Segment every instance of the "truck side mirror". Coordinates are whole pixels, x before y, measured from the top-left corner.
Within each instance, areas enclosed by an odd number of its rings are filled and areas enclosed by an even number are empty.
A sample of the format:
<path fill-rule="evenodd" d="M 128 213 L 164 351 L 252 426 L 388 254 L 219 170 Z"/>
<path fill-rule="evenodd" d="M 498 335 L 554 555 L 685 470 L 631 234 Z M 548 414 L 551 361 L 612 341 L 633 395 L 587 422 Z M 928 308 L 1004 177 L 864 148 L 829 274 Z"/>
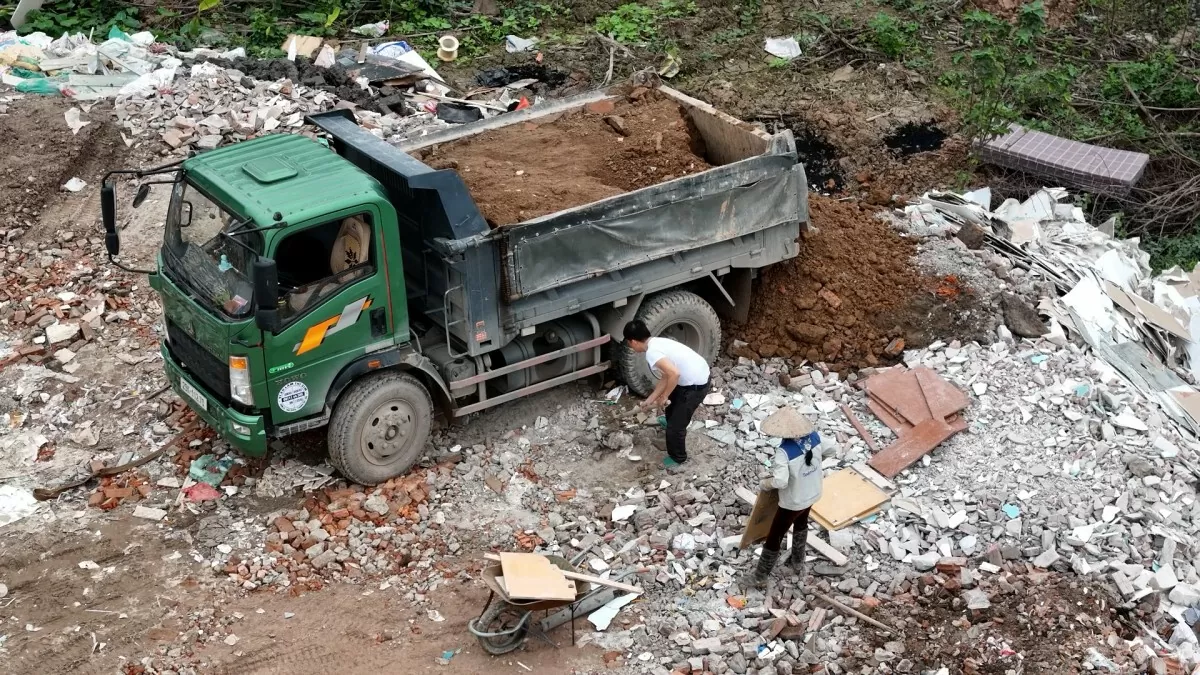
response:
<path fill-rule="evenodd" d="M 253 262 L 253 276 L 255 311 L 255 322 L 258 327 L 265 332 L 273 334 L 277 333 L 279 329 L 278 303 L 279 299 L 278 280 L 276 262 L 272 259 L 259 257 Z"/>
<path fill-rule="evenodd" d="M 101 193 L 101 203 L 102 219 L 105 230 L 105 246 L 110 257 L 118 255 L 120 247 L 115 218 L 116 205 L 115 200 L 115 186 L 110 182 L 106 181 L 102 184 Z"/>
<path fill-rule="evenodd" d="M 132 202 L 132 207 L 136 209 L 143 203 L 150 193 L 151 187 L 150 183 L 145 183 L 139 186 Z"/>

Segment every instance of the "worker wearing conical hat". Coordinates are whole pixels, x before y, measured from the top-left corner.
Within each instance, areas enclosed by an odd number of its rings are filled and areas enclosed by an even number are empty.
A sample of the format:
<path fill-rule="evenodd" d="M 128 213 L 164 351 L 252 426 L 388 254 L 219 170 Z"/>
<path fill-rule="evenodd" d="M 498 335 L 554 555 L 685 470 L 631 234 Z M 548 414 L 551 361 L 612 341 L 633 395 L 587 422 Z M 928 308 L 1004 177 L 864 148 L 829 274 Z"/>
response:
<path fill-rule="evenodd" d="M 763 586 L 780 556 L 781 545 L 789 528 L 793 528 L 793 544 L 787 563 L 803 576 L 805 569 L 809 511 L 819 499 L 822 491 L 821 441 L 811 422 L 801 413 L 793 408 L 785 407 L 773 413 L 762 422 L 760 429 L 763 434 L 783 439 L 775 452 L 770 475 L 760 484 L 763 490 L 778 489 L 778 508 L 763 546 L 758 565 L 751 575 L 750 581 L 755 585 Z"/>

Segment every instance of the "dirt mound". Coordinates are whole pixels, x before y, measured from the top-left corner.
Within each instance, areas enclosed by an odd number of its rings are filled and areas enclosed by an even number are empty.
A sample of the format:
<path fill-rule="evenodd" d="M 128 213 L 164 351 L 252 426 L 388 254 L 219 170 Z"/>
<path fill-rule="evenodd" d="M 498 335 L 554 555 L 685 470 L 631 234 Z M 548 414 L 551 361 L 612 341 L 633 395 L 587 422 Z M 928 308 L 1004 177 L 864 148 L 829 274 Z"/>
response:
<path fill-rule="evenodd" d="M 442 145 L 420 154 L 420 158 L 434 168 L 454 168 L 459 172 L 486 219 L 494 226 L 509 225 L 709 169 L 700 137 L 690 129 L 683 110 L 675 101 L 643 89 L 639 100 L 620 100 L 613 107 L 602 101 L 552 119 L 510 126 Z"/>
<path fill-rule="evenodd" d="M 110 114 L 100 105 L 81 117 L 90 122 L 74 136 L 65 121 L 64 113 L 73 106 L 59 99 L 31 97 L 15 100 L 7 105 L 7 114 L 0 114 L 0 146 L 7 150 L 0 154 L 0 229 L 25 231 L 36 222 L 44 205 L 64 192 L 61 186 L 75 176 L 87 181 L 90 191 L 104 171 L 123 166 L 126 148 L 116 127 L 110 121 Z M 4 240 L 4 231 L 0 231 L 0 241 Z"/>
<path fill-rule="evenodd" d="M 947 667 L 952 674 L 999 675 L 1015 672 L 1053 674 L 1114 671 L 1137 672 L 1128 651 L 1110 648 L 1109 635 L 1131 640 L 1135 636 L 1119 622 L 1116 598 L 1104 588 L 1074 577 L 1045 572 L 1017 570 L 1014 574 L 984 575 L 977 588 L 963 589 L 958 573 L 928 574 L 915 581 L 909 592 L 895 597 L 894 602 L 881 605 L 874 617 L 904 633 L 905 639 L 874 636 L 872 647 L 886 651 L 897 661 L 903 659 L 912 662 L 911 672 L 929 672 Z M 850 659 L 849 670 L 866 662 L 874 666 L 881 655 L 877 650 L 869 660 Z M 990 605 L 982 609 L 968 609 L 968 601 L 978 607 Z"/>
<path fill-rule="evenodd" d="M 760 357 L 777 356 L 847 364 L 859 367 L 877 365 L 891 339 L 901 336 L 875 324 L 877 316 L 902 308 L 923 289 L 923 280 L 908 262 L 915 251 L 915 246 L 895 233 L 869 210 L 858 204 L 812 195 L 810 199 L 811 224 L 819 231 L 805 238 L 799 257 L 772 267 L 763 274 L 752 303 L 749 322 L 738 331 Z"/>
<path fill-rule="evenodd" d="M 810 195 L 811 225 L 818 231 L 806 237 L 798 257 L 767 269 L 756 288 L 748 323 L 732 331 L 734 336 L 750 344 L 751 357 L 779 357 L 826 362 L 836 369 L 844 367 L 867 367 L 894 360 L 904 347 L 921 347 L 939 339 L 991 340 L 995 319 L 982 297 L 956 276 L 924 277 L 912 261 L 917 247 L 876 216 L 874 207 Z"/>

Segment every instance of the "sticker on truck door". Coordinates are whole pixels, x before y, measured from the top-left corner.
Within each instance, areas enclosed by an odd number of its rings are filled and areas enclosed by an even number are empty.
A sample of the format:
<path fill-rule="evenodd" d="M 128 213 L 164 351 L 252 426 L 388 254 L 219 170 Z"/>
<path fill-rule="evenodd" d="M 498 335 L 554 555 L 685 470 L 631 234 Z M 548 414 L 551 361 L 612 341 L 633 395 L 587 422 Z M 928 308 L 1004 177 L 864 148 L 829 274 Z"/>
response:
<path fill-rule="evenodd" d="M 301 341 L 294 346 L 293 350 L 296 355 L 300 355 L 319 347 L 327 336 L 332 335 L 355 324 L 363 312 L 371 306 L 371 298 L 367 296 L 347 304 L 340 313 L 309 328 Z"/>
<path fill-rule="evenodd" d="M 277 405 L 280 410 L 287 413 L 294 413 L 304 408 L 307 403 L 309 396 L 309 391 L 307 387 L 303 382 L 297 381 L 285 383 L 280 390 L 277 397 Z"/>

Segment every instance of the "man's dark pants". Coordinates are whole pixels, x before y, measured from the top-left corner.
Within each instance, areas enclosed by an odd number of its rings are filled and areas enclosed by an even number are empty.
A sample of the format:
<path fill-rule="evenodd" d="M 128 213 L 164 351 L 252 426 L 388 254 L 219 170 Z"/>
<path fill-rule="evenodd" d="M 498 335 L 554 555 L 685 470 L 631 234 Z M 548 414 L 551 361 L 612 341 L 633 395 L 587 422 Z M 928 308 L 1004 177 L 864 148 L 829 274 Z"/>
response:
<path fill-rule="evenodd" d="M 676 386 L 669 397 L 669 404 L 666 409 L 667 426 L 665 431 L 667 452 L 670 457 L 677 462 L 681 463 L 687 460 L 686 443 L 687 428 L 695 411 L 711 389 L 711 383 L 706 383 L 702 385 L 682 386 Z"/>

